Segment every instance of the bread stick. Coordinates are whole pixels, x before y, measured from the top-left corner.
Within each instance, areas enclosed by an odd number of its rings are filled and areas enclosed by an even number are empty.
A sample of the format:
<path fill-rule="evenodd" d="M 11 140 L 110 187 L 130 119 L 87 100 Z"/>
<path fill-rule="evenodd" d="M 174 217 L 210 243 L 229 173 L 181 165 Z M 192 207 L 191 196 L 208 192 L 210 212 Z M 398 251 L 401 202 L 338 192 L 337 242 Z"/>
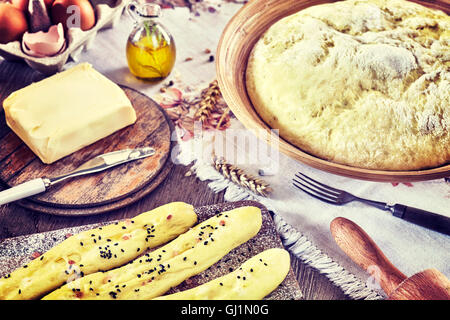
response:
<path fill-rule="evenodd" d="M 155 300 L 260 300 L 276 289 L 285 278 L 290 268 L 290 258 L 289 254 L 285 249 L 273 248 L 264 251 L 251 258 L 242 264 L 240 268 L 228 274 L 191 289 L 164 296 L 157 297 Z"/>

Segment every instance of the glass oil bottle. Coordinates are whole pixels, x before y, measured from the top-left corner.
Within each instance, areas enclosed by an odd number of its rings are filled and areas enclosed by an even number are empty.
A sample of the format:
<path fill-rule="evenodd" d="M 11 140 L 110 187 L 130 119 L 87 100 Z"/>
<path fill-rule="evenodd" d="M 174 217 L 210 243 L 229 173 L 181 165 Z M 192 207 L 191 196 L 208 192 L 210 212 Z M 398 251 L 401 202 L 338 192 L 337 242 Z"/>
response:
<path fill-rule="evenodd" d="M 161 9 L 158 5 L 149 3 L 140 4 L 134 1 L 127 6 L 128 12 L 135 22 L 135 26 L 128 39 L 126 47 L 126 55 L 129 68 L 131 73 L 138 78 L 146 80 L 156 81 L 166 78 L 170 73 L 174 66 L 176 58 L 176 47 L 172 36 L 163 26 L 154 20 L 161 16 Z"/>

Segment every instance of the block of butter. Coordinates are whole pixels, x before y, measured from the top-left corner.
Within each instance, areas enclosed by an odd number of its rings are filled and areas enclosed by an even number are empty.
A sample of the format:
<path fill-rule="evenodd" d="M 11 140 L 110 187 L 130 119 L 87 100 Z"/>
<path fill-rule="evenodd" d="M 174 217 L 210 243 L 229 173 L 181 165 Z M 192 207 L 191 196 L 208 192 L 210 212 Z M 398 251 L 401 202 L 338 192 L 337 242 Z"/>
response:
<path fill-rule="evenodd" d="M 120 87 L 98 72 L 89 63 L 81 63 L 67 70 L 35 83 L 12 93 L 3 103 L 7 124 L 45 164 L 50 164 L 131 124 L 136 121 L 136 114 L 129 99 Z"/>

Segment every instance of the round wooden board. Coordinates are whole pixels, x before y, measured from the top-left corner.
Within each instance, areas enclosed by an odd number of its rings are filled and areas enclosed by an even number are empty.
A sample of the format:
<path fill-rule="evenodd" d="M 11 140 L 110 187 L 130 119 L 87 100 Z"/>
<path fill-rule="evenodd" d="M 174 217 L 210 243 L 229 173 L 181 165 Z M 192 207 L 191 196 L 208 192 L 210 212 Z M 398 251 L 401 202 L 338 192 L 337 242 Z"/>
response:
<path fill-rule="evenodd" d="M 245 82 L 245 76 L 248 58 L 253 47 L 263 33 L 274 23 L 284 17 L 295 13 L 310 6 L 337 1 L 329 0 L 259 0 L 249 2 L 236 13 L 225 28 L 218 45 L 216 62 L 217 78 L 223 96 L 233 113 L 242 123 L 258 137 L 271 143 L 271 129 L 257 114 L 248 95 Z M 280 151 L 294 159 L 318 169 L 340 175 L 365 180 L 387 182 L 408 182 L 435 179 L 450 176 L 450 164 L 434 168 L 412 171 L 392 171 L 364 169 L 335 163 L 313 156 L 284 140 L 280 138 L 277 145 Z M 448 0 L 434 0 L 425 1 L 415 0 L 414 2 L 449 13 L 450 9 Z"/>
<path fill-rule="evenodd" d="M 39 158 L 11 131 L 0 140 L 0 179 L 7 188 L 35 178 L 57 176 L 75 169 L 86 161 L 98 155 L 117 150 L 149 146 L 153 147 L 156 151 L 155 155 L 146 158 L 131 162 L 97 173 L 75 178 L 50 188 L 44 193 L 16 202 L 21 206 L 38 211 L 58 215 L 89 215 L 102 213 L 120 208 L 133 203 L 149 193 L 160 184 L 171 170 L 173 163 L 169 160 L 174 141 L 170 141 L 174 127 L 162 108 L 155 102 L 140 92 L 127 87 L 122 87 L 132 103 L 137 115 L 137 121 L 132 125 L 122 129 L 103 139 L 76 152 L 50 165 L 43 164 Z"/>

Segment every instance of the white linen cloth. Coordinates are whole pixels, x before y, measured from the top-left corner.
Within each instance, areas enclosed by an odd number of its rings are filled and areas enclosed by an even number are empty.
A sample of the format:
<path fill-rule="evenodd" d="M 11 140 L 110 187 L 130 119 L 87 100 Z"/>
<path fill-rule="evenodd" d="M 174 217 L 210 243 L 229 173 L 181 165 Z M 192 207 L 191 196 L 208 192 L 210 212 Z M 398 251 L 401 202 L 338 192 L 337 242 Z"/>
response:
<path fill-rule="evenodd" d="M 353 298 L 380 298 L 379 292 L 366 273 L 358 268 L 337 246 L 331 236 L 329 229 L 330 221 L 339 216 L 352 220 L 364 229 L 396 267 L 408 276 L 433 266 L 450 278 L 450 237 L 417 226 L 391 216 L 383 211 L 357 202 L 338 207 L 321 202 L 294 188 L 291 181 L 298 170 L 320 181 L 351 192 L 358 196 L 390 203 L 399 203 L 450 216 L 450 184 L 443 179 L 407 184 L 376 183 L 342 177 L 317 170 L 302 164 L 284 155 L 279 155 L 279 172 L 275 175 L 262 177 L 274 190 L 269 198 L 255 196 L 225 180 L 206 162 L 198 160 L 199 155 L 192 152 L 194 143 L 199 142 L 194 139 L 187 142 L 181 142 L 181 152 L 178 161 L 187 165 L 195 163 L 194 167 L 200 179 L 211 180 L 210 186 L 217 191 L 226 189 L 225 198 L 231 200 L 255 198 L 275 212 L 280 232 L 285 237 L 285 242 L 299 258 L 325 274 Z M 215 64 L 208 62 L 209 55 L 202 54 L 206 48 L 211 49 L 213 54 L 225 25 L 241 5 L 227 2 L 209 1 L 217 8 L 216 12 L 200 12 L 200 16 L 195 16 L 186 8 L 164 9 L 161 21 L 173 35 L 177 46 L 177 59 L 175 70 L 167 80 L 175 78 L 193 87 L 207 85 L 215 76 Z M 158 93 L 163 83 L 150 84 L 134 78 L 128 70 L 125 54 L 125 44 L 133 26 L 131 19 L 125 13 L 116 28 L 101 31 L 90 48 L 79 55 L 78 61 L 69 63 L 65 68 L 82 61 L 90 62 L 98 70 L 115 82 L 134 88 L 153 98 Z M 257 164 L 246 168 L 255 175 L 261 167 Z M 243 128 L 239 121 L 234 120 L 230 128 Z M 188 64 L 184 60 L 188 57 L 195 57 Z"/>

